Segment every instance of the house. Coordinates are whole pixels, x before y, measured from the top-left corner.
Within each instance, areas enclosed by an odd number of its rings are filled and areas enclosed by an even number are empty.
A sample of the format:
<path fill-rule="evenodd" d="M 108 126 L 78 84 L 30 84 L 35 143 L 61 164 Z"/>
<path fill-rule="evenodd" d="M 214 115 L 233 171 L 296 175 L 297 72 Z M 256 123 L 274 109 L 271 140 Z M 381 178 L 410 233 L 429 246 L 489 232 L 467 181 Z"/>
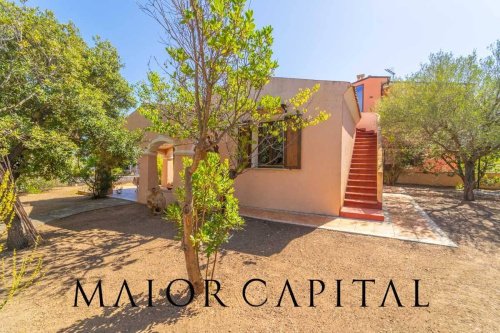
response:
<path fill-rule="evenodd" d="M 322 110 L 330 113 L 331 117 L 318 125 L 303 129 L 297 133 L 293 144 L 276 145 L 275 157 L 270 164 L 268 154 L 256 152 L 251 155 L 251 166 L 235 179 L 235 193 L 242 206 L 256 209 L 379 220 L 383 220 L 382 207 L 382 159 L 380 133 L 378 129 L 377 114 L 372 111 L 374 102 L 382 93 L 382 85 L 388 82 L 388 77 L 365 77 L 353 84 L 347 82 L 284 78 L 275 77 L 265 86 L 262 93 L 281 97 L 285 100 L 293 96 L 302 88 L 312 88 L 315 84 L 320 84 L 320 89 L 313 97 L 308 108 L 311 115 Z M 147 132 L 143 154 L 138 162 L 140 179 L 137 200 L 145 204 L 148 191 L 159 184 L 163 188 L 168 202 L 174 201 L 173 192 L 166 187 L 178 187 L 183 156 L 192 156 L 192 148 L 166 136 Z M 149 125 L 148 121 L 136 111 L 129 116 L 127 125 L 129 129 L 144 128 Z M 161 177 L 158 177 L 158 157 L 162 160 Z M 262 163 L 266 158 L 268 163 Z"/>
<path fill-rule="evenodd" d="M 390 79 L 388 76 L 366 76 L 363 74 L 359 74 L 357 77 L 357 81 L 352 84 L 355 89 L 359 104 L 360 112 L 375 112 L 375 107 L 376 103 L 384 94 L 389 85 Z"/>

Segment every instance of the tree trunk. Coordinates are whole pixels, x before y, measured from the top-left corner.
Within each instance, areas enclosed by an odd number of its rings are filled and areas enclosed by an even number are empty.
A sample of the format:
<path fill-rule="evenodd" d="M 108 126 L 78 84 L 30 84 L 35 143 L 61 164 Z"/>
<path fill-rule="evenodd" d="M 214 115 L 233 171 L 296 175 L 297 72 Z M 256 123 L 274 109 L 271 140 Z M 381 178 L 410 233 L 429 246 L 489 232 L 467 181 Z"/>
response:
<path fill-rule="evenodd" d="M 21 249 L 34 244 L 40 239 L 39 233 L 37 232 L 27 214 L 19 198 L 17 192 L 15 192 L 16 198 L 14 206 L 15 215 L 7 231 L 7 248 L 12 250 L 15 249 Z M 10 160 L 4 156 L 0 156 L 0 176 L 3 178 L 8 172 L 11 184 L 15 184 L 16 174 L 11 167 Z"/>
<path fill-rule="evenodd" d="M 21 220 L 17 214 L 16 214 L 13 219 L 10 226 L 7 231 L 7 248 L 11 250 L 15 249 L 17 250 L 22 249 L 30 245 L 23 229 Z"/>
<path fill-rule="evenodd" d="M 464 187 L 464 200 L 467 201 L 474 201 L 475 199 L 474 195 L 475 179 L 475 161 L 467 160 L 464 164 L 464 168 L 465 170 L 463 179 Z"/>
<path fill-rule="evenodd" d="M 18 197 L 15 204 L 15 216 L 7 232 L 7 248 L 12 250 L 14 249 L 18 250 L 35 244 L 40 238 L 38 233 L 34 227 Z"/>
<path fill-rule="evenodd" d="M 194 229 L 193 220 L 193 204 L 192 181 L 192 172 L 191 167 L 187 167 L 185 170 L 185 200 L 183 210 L 183 245 L 187 271 L 189 280 L 192 284 L 196 295 L 201 295 L 204 291 L 204 285 L 197 255 L 195 247 L 191 240 L 191 235 L 192 237 Z"/>
<path fill-rule="evenodd" d="M 397 167 L 394 165 L 388 165 L 390 166 L 385 166 L 384 171 L 384 176 L 385 184 L 391 186 L 395 186 L 400 175 L 402 171 L 402 169 Z"/>

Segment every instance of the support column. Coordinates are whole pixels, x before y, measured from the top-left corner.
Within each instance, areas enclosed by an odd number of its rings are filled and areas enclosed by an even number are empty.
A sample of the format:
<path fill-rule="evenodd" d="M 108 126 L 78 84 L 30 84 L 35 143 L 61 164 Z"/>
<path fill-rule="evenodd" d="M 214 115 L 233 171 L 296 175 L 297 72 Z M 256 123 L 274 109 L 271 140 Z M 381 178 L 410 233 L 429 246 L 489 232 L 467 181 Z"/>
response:
<path fill-rule="evenodd" d="M 166 164 L 167 166 L 166 170 L 167 172 L 167 183 L 169 184 L 173 184 L 174 179 L 176 176 L 174 173 L 174 164 L 173 166 L 174 160 L 174 148 L 171 148 L 167 150 L 166 154 L 166 158 L 164 161 L 164 165 Z M 166 163 L 165 162 L 166 159 Z"/>
<path fill-rule="evenodd" d="M 139 183 L 138 198 L 138 202 L 142 203 L 146 203 L 147 199 L 148 192 L 154 187 L 158 186 L 157 163 L 157 153 L 146 153 L 140 157 L 139 162 Z"/>
<path fill-rule="evenodd" d="M 172 183 L 175 190 L 180 184 L 181 186 L 181 180 L 179 174 L 180 172 L 183 168 L 183 158 L 186 157 L 191 157 L 195 154 L 192 150 L 181 150 L 176 149 L 173 153 L 173 164 L 172 162 L 173 173 L 172 171 L 173 176 Z"/>
<path fill-rule="evenodd" d="M 167 187 L 168 183 L 169 174 L 168 170 L 168 166 L 167 151 L 162 151 L 161 156 L 162 160 L 161 179 L 161 186 L 163 187 Z"/>

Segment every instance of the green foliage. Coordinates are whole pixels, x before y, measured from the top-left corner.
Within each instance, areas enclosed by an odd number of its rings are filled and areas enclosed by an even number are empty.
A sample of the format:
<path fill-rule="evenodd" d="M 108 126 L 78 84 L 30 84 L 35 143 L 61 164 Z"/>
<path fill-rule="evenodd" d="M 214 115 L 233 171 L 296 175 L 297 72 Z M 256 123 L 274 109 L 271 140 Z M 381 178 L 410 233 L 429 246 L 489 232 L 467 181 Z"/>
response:
<path fill-rule="evenodd" d="M 500 144 L 500 40 L 491 46 L 492 55 L 480 60 L 475 53 L 468 56 L 455 57 L 450 53 L 439 52 L 430 56 L 428 63 L 422 65 L 420 70 L 404 80 L 392 84 L 387 95 L 379 105 L 382 126 L 386 132 L 403 133 L 412 143 L 427 148 L 428 157 L 443 159 L 464 181 L 465 189 L 469 198 L 473 197 L 471 186 L 474 187 L 474 165 L 478 159 L 498 151 Z"/>
<path fill-rule="evenodd" d="M 215 153 L 208 153 L 207 158 L 200 163 L 192 178 L 193 194 L 194 201 L 193 212 L 195 229 L 193 234 L 191 240 L 197 251 L 206 255 L 208 262 L 212 256 L 216 254 L 222 244 L 226 243 L 229 239 L 232 231 L 242 228 L 244 221 L 239 214 L 238 201 L 234 196 L 233 181 L 229 175 L 229 164 L 228 160 L 220 161 L 219 155 Z M 183 224 L 181 207 L 177 203 L 167 206 L 167 220 L 176 222 L 179 228 L 180 235 L 183 235 Z M 179 187 L 176 191 L 176 195 L 179 202 L 185 202 L 185 187 Z M 188 167 L 192 164 L 192 159 L 185 158 L 183 166 Z M 181 172 L 181 179 L 184 180 L 184 172 Z"/>
<path fill-rule="evenodd" d="M 486 176 L 482 178 L 480 184 L 482 188 L 491 188 L 496 189 L 500 188 L 500 176 L 492 176 L 486 175 Z"/>
<path fill-rule="evenodd" d="M 158 72 L 149 72 L 147 83 L 141 84 L 138 93 L 142 101 L 140 111 L 152 124 L 151 130 L 179 140 L 186 140 L 197 143 L 202 150 L 209 151 L 217 147 L 222 140 L 238 141 L 238 127 L 243 123 L 255 130 L 261 123 L 286 117 L 289 121 L 281 123 L 283 127 L 300 128 L 316 124 L 327 119 L 329 114 L 321 110 L 314 116 L 307 115 L 307 103 L 319 89 L 319 85 L 298 91 L 297 95 L 284 102 L 280 97 L 260 95 L 262 88 L 267 84 L 278 65 L 272 58 L 272 29 L 269 25 L 257 30 L 254 20 L 253 11 L 245 9 L 246 0 L 204 0 L 191 2 L 182 0 L 151 0 L 142 8 L 164 26 L 170 42 L 166 50 L 168 55 L 165 71 L 167 78 L 162 77 Z M 241 159 L 236 156 L 230 156 L 232 164 Z M 193 40 L 193 44 L 184 43 L 186 39 Z M 287 106 L 287 113 L 283 112 L 282 104 Z M 236 165 L 231 165 L 234 169 L 238 169 Z"/>
<path fill-rule="evenodd" d="M 163 165 L 163 157 L 158 154 L 157 157 L 157 173 L 160 184 L 161 182 L 161 177 Z"/>
<path fill-rule="evenodd" d="M 32 284 L 41 274 L 42 258 L 36 251 L 36 247 L 25 255 L 19 257 L 14 249 L 11 255 L 2 253 L 5 248 L 4 241 L 5 235 L 10 227 L 15 215 L 14 209 L 16 198 L 14 183 L 11 176 L 10 170 L 5 170 L 3 166 L 0 169 L 0 224 L 5 225 L 0 234 L 0 292 L 0 310 L 4 307 L 7 302 L 23 289 Z"/>
<path fill-rule="evenodd" d="M 101 198 L 107 195 L 113 184 L 122 174 L 122 169 L 131 164 L 134 164 L 140 153 L 140 149 L 138 144 L 143 134 L 138 131 L 128 131 L 122 118 L 113 118 L 103 117 L 94 121 L 92 129 L 86 137 L 80 140 L 78 154 L 79 165 L 76 171 L 76 176 L 79 176 L 88 186 L 94 198 Z"/>
<path fill-rule="evenodd" d="M 10 171 L 0 170 L 2 178 L 0 181 L 0 223 L 4 224 L 8 229 L 14 217 L 14 206 L 16 198 L 15 197 L 15 190 L 13 182 L 10 181 L 11 177 Z M 3 244 L 0 244 L 0 253 L 3 249 Z"/>
<path fill-rule="evenodd" d="M 74 25 L 58 23 L 52 12 L 0 0 L 0 150 L 8 155 L 13 167 L 13 173 L 16 180 L 19 176 L 67 179 L 72 176 L 75 159 L 85 162 L 97 161 L 95 166 L 109 170 L 120 165 L 123 156 L 128 157 L 126 149 L 135 152 L 134 143 L 138 134 L 128 132 L 124 127 L 125 110 L 135 105 L 131 87 L 120 74 L 121 64 L 117 51 L 109 42 L 96 37 L 92 46 L 87 45 Z"/>
<path fill-rule="evenodd" d="M 50 179 L 48 180 L 41 177 L 28 177 L 23 175 L 16 181 L 16 186 L 19 192 L 23 193 L 27 193 L 34 194 L 43 192 L 48 190 L 54 187 L 61 185 L 61 182 L 55 179 Z"/>
<path fill-rule="evenodd" d="M 200 165 L 211 164 L 209 151 L 218 152 L 221 143 L 237 146 L 239 128 L 244 124 L 253 130 L 266 120 L 288 119 L 281 126 L 302 127 L 315 124 L 330 116 L 324 112 L 318 112 L 319 116 L 306 116 L 308 100 L 320 87 L 300 91 L 297 97 L 284 102 L 279 97 L 261 96 L 262 89 L 270 80 L 278 64 L 272 57 L 272 28 L 268 26 L 257 29 L 251 9 L 247 11 L 246 0 L 150 0 L 141 8 L 161 25 L 165 34 L 167 58 L 162 69 L 165 77 L 156 72 L 148 72 L 148 81 L 139 85 L 138 94 L 142 102 L 139 110 L 151 123 L 150 130 L 173 138 L 179 142 L 194 146 L 194 155 L 191 163 L 184 171 L 184 194 L 179 196 L 182 208 L 168 208 L 172 218 L 183 223 L 184 241 L 191 239 L 193 244 L 185 244 L 186 267 L 196 293 L 200 293 L 203 287 L 199 265 L 194 252 L 203 244 L 203 251 L 211 254 L 218 248 L 219 244 L 227 239 L 225 231 L 241 222 L 237 214 L 237 202 L 230 191 L 229 172 L 207 180 L 203 186 L 211 188 L 218 196 L 201 197 L 195 190 L 197 180 L 195 176 Z M 237 164 L 246 159 L 240 157 L 241 149 L 231 149 L 230 154 L 232 174 L 236 174 L 244 169 Z M 210 199 L 211 213 L 200 220 L 199 209 Z M 229 163 L 224 161 L 223 166 L 229 168 Z"/>
<path fill-rule="evenodd" d="M 401 173 L 406 169 L 412 167 L 418 167 L 423 165 L 425 153 L 425 145 L 420 144 L 418 138 L 413 137 L 406 132 L 401 130 L 401 128 L 387 123 L 386 118 L 382 123 L 382 128 L 384 155 L 384 182 L 389 185 L 395 185 Z M 392 104 L 383 104 L 384 112 L 392 112 L 390 108 L 396 107 Z M 382 103 L 386 103 L 385 99 Z"/>

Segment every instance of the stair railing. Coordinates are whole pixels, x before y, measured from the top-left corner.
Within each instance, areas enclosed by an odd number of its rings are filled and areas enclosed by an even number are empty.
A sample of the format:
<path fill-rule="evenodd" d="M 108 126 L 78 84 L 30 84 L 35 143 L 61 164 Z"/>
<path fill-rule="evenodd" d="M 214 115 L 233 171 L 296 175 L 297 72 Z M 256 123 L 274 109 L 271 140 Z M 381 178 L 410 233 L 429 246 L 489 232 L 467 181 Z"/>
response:
<path fill-rule="evenodd" d="M 383 156 L 383 151 L 382 134 L 380 124 L 380 118 L 379 114 L 375 114 L 377 115 L 377 202 L 382 203 L 383 185 L 383 169 L 384 165 Z"/>

